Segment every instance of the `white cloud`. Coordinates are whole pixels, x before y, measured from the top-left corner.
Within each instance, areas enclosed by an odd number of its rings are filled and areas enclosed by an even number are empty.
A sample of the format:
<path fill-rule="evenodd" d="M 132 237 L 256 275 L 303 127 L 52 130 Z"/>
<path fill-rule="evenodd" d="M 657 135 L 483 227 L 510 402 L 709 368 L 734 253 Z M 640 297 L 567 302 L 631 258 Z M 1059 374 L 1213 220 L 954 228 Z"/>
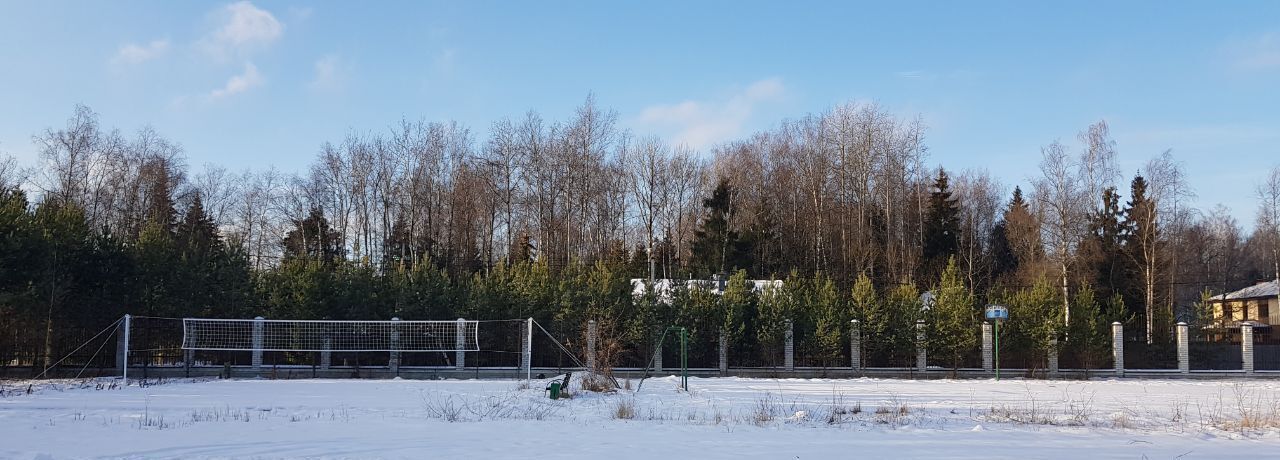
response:
<path fill-rule="evenodd" d="M 161 57 L 168 52 L 170 48 L 170 42 L 166 39 L 158 39 L 144 45 L 129 43 L 120 47 L 116 54 L 112 59 L 113 63 L 118 64 L 131 65 L 138 64 Z"/>
<path fill-rule="evenodd" d="M 247 91 L 264 83 L 264 80 L 256 68 L 251 62 L 247 62 L 243 73 L 231 77 L 222 88 L 216 89 L 207 95 L 209 100 L 220 100 Z"/>
<path fill-rule="evenodd" d="M 283 35 L 284 27 L 271 12 L 259 8 L 246 0 L 227 5 L 216 13 L 220 26 L 209 35 L 200 40 L 199 44 L 209 53 L 221 57 L 246 54 L 252 51 L 272 44 Z"/>
<path fill-rule="evenodd" d="M 715 100 L 705 101 L 688 100 L 674 104 L 658 104 L 643 109 L 637 118 L 637 123 L 647 128 L 659 130 L 672 137 L 675 142 L 685 144 L 696 149 L 702 149 L 743 134 L 743 128 L 760 104 L 780 100 L 787 91 L 779 78 L 771 78 L 758 81 Z"/>
<path fill-rule="evenodd" d="M 343 81 L 342 69 L 343 65 L 338 55 L 330 54 L 321 58 L 314 63 L 314 77 L 308 84 L 309 88 L 315 91 L 332 91 L 341 88 Z"/>
<path fill-rule="evenodd" d="M 1273 31 L 1247 39 L 1239 39 L 1228 42 L 1225 47 L 1226 52 L 1237 67 L 1246 70 L 1266 70 L 1280 68 L 1280 32 Z"/>

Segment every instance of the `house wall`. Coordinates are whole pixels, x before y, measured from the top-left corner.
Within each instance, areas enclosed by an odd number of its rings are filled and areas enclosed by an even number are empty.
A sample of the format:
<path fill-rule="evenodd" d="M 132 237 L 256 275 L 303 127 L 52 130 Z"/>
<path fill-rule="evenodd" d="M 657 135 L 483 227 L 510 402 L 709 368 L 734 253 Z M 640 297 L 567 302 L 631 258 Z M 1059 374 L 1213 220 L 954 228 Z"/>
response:
<path fill-rule="evenodd" d="M 1280 311 L 1276 311 L 1278 303 L 1276 297 L 1264 298 L 1242 299 L 1215 303 L 1213 313 L 1216 321 L 1237 321 L 1252 320 L 1272 325 L 1280 325 Z M 1225 304 L 1230 315 L 1224 317 L 1223 308 Z"/>

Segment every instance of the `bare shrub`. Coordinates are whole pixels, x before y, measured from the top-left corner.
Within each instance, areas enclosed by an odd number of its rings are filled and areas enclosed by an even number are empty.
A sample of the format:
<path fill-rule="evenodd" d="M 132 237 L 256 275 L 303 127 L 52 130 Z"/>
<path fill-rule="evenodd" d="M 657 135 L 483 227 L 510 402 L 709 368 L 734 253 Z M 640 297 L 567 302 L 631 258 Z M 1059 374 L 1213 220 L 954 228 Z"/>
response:
<path fill-rule="evenodd" d="M 614 419 L 629 420 L 635 418 L 636 412 L 635 402 L 632 398 L 616 400 L 611 416 Z"/>

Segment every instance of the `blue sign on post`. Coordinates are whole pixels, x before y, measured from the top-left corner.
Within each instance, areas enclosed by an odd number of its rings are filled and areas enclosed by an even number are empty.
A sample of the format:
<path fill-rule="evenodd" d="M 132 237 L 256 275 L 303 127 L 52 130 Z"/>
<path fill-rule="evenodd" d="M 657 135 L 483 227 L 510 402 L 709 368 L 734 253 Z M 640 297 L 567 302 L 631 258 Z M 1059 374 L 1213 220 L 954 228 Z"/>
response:
<path fill-rule="evenodd" d="M 995 379 L 999 381 L 999 326 L 1001 322 L 1007 320 L 1009 315 L 1007 307 L 1000 305 L 988 305 L 985 310 L 985 317 L 994 323 L 995 330 L 994 337 L 994 357 Z"/>

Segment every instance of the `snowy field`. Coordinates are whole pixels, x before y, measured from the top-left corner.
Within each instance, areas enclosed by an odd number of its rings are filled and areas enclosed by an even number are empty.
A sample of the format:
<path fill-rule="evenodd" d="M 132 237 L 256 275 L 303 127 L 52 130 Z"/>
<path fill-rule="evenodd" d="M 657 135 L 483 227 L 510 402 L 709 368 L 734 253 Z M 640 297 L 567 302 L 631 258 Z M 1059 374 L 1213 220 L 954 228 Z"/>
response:
<path fill-rule="evenodd" d="M 287 380 L 171 381 L 144 387 L 112 388 L 104 381 L 43 383 L 4 382 L 0 388 L 0 457 L 21 459 L 122 458 L 579 458 L 612 460 L 638 458 L 1122 458 L 1273 458 L 1280 453 L 1280 381 L 1097 380 L 1093 381 L 983 380 L 790 379 L 690 378 L 690 393 L 680 392 L 677 378 L 657 378 L 612 394 L 589 393 L 576 388 L 571 399 L 552 401 L 542 395 L 543 380 L 530 389 L 518 381 Z"/>

